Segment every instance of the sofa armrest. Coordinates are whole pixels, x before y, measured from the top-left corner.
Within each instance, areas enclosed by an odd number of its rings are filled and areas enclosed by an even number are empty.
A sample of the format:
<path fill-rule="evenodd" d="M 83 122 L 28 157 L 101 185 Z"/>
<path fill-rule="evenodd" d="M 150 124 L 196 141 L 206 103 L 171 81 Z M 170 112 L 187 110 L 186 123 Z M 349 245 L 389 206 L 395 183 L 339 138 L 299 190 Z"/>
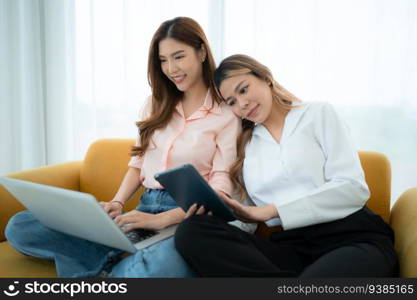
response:
<path fill-rule="evenodd" d="M 79 190 L 80 184 L 80 171 L 82 163 L 81 161 L 79 162 L 71 162 L 47 166 L 3 175 L 8 177 L 20 179 L 43 184 L 59 187 L 72 190 Z M 24 206 L 19 203 L 1 184 L 0 187 L 0 241 L 4 241 L 4 230 L 7 223 L 10 218 L 19 211 L 24 210 Z"/>
<path fill-rule="evenodd" d="M 403 193 L 396 202 L 391 212 L 390 223 L 395 233 L 395 249 L 398 254 L 400 263 L 400 277 L 417 277 L 417 188 L 411 188 Z"/>

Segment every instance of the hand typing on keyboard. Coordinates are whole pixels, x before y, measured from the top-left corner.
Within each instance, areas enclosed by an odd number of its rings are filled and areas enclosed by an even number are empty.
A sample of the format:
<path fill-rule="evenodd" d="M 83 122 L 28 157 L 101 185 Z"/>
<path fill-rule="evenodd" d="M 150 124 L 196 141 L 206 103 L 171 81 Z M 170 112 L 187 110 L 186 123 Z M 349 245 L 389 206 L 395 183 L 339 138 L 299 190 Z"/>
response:
<path fill-rule="evenodd" d="M 122 215 L 117 216 L 114 220 L 117 225 L 120 226 L 127 225 L 121 229 L 125 232 L 135 229 L 142 228 L 140 229 L 158 230 L 162 229 L 168 226 L 174 224 L 170 222 L 171 218 L 162 217 L 166 213 L 155 214 L 147 213 L 136 210 L 136 209 Z M 177 218 L 183 218 L 183 214 Z M 184 214 L 181 209 L 178 209 Z"/>
<path fill-rule="evenodd" d="M 126 230 L 131 224 L 132 223 L 127 223 L 122 225 L 121 224 L 120 229 L 125 232 L 125 228 Z"/>
<path fill-rule="evenodd" d="M 142 229 L 134 229 L 127 232 L 125 232 L 126 237 L 133 243 L 136 243 L 143 240 L 151 237 L 159 233 L 157 232 L 152 230 Z M 120 227 L 122 230 L 130 225 L 131 224 L 125 224 Z"/>

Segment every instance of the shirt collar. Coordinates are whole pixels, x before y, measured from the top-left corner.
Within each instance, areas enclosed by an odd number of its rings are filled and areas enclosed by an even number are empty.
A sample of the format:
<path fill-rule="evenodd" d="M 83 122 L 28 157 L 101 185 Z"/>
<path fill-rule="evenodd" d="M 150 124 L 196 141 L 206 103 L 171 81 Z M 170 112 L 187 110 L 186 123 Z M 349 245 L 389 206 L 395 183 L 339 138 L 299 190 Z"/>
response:
<path fill-rule="evenodd" d="M 192 119 L 196 119 L 204 117 L 209 113 L 220 115 L 222 114 L 222 110 L 221 105 L 220 105 L 215 101 L 214 100 L 210 91 L 208 89 L 203 105 L 192 114 L 189 118 L 189 120 Z M 182 116 L 184 116 L 184 114 L 181 101 L 180 100 L 176 106 L 177 113 L 178 112 Z"/>
<path fill-rule="evenodd" d="M 203 105 L 197 110 L 203 111 L 207 111 L 211 113 L 217 114 L 221 114 L 222 112 L 221 106 L 215 101 L 214 100 L 209 88 L 209 90 L 207 92 Z"/>
<path fill-rule="evenodd" d="M 287 114 L 284 122 L 284 126 L 281 138 L 281 143 L 288 137 L 290 136 L 295 129 L 308 107 L 308 103 L 302 102 L 295 103 L 296 107 L 292 108 Z M 269 139 L 273 139 L 271 135 L 267 129 L 261 123 L 257 123 L 254 130 L 253 135 Z"/>

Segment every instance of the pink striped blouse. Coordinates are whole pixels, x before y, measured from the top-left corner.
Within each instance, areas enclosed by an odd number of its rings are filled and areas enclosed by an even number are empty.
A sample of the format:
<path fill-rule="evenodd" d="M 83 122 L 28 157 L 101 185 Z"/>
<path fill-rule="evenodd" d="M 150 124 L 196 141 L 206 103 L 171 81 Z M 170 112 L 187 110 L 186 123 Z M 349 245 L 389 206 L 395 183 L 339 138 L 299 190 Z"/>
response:
<path fill-rule="evenodd" d="M 236 160 L 236 139 L 241 130 L 240 121 L 224 103 L 219 105 L 213 99 L 209 91 L 203 105 L 189 117 L 185 119 L 181 101 L 177 105 L 172 118 L 166 127 L 155 131 L 148 149 L 142 157 L 137 156 L 130 158 L 129 167 L 140 168 L 140 179 L 144 187 L 152 189 L 162 189 L 161 185 L 154 179 L 154 174 L 184 164 L 189 163 L 193 165 L 208 182 L 213 189 L 222 191 L 230 195 L 232 191 L 232 186 L 228 172 L 231 165 Z M 149 117 L 151 109 L 151 97 L 149 97 L 142 113 L 142 119 Z M 138 136 L 136 144 L 140 143 Z"/>

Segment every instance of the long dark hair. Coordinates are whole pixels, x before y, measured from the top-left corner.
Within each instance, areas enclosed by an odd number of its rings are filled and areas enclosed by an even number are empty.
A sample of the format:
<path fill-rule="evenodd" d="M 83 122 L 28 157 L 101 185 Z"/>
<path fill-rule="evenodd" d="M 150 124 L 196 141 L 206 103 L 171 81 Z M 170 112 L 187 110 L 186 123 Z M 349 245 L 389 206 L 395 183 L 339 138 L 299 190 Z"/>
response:
<path fill-rule="evenodd" d="M 132 146 L 130 155 L 134 156 L 138 155 L 143 156 L 149 146 L 151 138 L 155 130 L 166 127 L 171 118 L 176 106 L 183 96 L 183 92 L 177 89 L 174 83 L 163 73 L 159 56 L 159 45 L 160 41 L 166 38 L 171 38 L 188 45 L 192 47 L 197 51 L 204 46 L 206 50 L 206 57 L 202 65 L 204 82 L 210 90 L 215 101 L 219 103 L 222 101 L 216 92 L 213 77 L 213 73 L 215 69 L 215 62 L 205 34 L 200 25 L 193 19 L 186 17 L 178 17 L 162 23 L 153 36 L 150 46 L 148 58 L 148 81 L 152 91 L 152 101 L 151 114 L 147 119 L 136 122 L 139 131 L 140 137 L 138 146 Z"/>
<path fill-rule="evenodd" d="M 270 70 L 265 66 L 247 55 L 237 54 L 228 57 L 224 59 L 214 73 L 214 79 L 217 91 L 220 96 L 219 89 L 221 84 L 225 79 L 236 76 L 246 74 L 251 74 L 267 82 L 271 89 L 273 101 L 277 102 L 282 108 L 289 110 L 294 107 L 293 102 L 301 102 L 298 98 L 288 91 L 277 82 L 274 79 Z M 237 159 L 230 169 L 229 173 L 231 180 L 240 193 L 241 199 L 247 194 L 243 179 L 242 169 L 245 156 L 245 150 L 246 144 L 250 141 L 255 125 L 253 122 L 243 118 L 242 123 L 242 131 L 237 140 Z"/>

